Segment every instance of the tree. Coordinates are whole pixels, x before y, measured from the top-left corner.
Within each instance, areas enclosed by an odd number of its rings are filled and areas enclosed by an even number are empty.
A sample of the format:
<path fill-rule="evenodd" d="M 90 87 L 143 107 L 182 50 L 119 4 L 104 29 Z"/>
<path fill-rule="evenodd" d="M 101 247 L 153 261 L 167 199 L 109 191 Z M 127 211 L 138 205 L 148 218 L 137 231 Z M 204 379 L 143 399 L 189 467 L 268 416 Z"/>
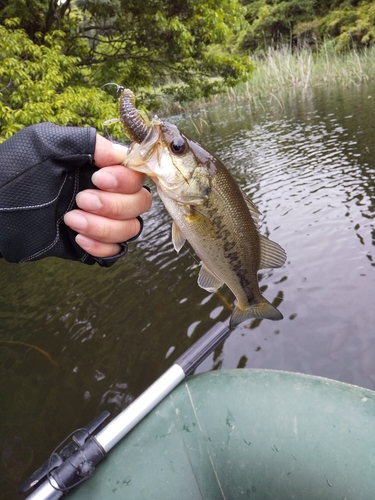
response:
<path fill-rule="evenodd" d="M 64 41 L 64 34 L 58 31 L 49 33 L 45 38 L 45 45 L 39 45 L 31 41 L 25 31 L 17 27 L 14 20 L 5 22 L 6 26 L 0 26 L 0 138 L 1 142 L 25 126 L 44 121 L 48 121 L 62 125 L 90 125 L 102 130 L 104 119 L 118 116 L 116 106 L 111 96 L 98 88 L 71 84 L 79 70 L 77 66 L 78 58 L 70 56 L 63 55 Z"/>
<path fill-rule="evenodd" d="M 358 48 L 372 44 L 375 39 L 375 3 L 371 0 L 365 0 L 361 2 L 343 2 L 336 8 L 332 10 L 320 20 L 319 26 L 319 30 L 321 37 L 326 36 L 334 37 L 337 49 L 342 50 L 354 47 Z"/>
<path fill-rule="evenodd" d="M 292 49 L 304 41 L 315 43 L 329 38 L 333 40 L 336 48 L 340 51 L 354 46 L 358 48 L 372 44 L 375 39 L 375 5 L 373 0 L 242 0 L 247 12 L 245 17 L 250 25 L 242 38 L 241 47 L 250 50 L 263 50 L 270 46 L 277 48 L 282 44 L 288 43 Z"/>
<path fill-rule="evenodd" d="M 85 75 L 87 82 L 98 87 L 109 81 L 114 81 L 135 89 L 161 87 L 160 92 L 175 93 L 180 98 L 205 95 L 222 90 L 225 86 L 232 85 L 248 77 L 253 68 L 248 58 L 237 53 L 232 49 L 234 37 L 245 27 L 244 10 L 238 0 L 150 0 L 146 2 L 139 0 L 66 0 L 29 0 L 26 5 L 26 0 L 11 0 L 0 12 L 0 19 L 11 16 L 18 16 L 21 20 L 20 28 L 24 29 L 34 43 L 43 45 L 50 32 L 57 29 L 65 33 L 64 53 L 80 58 L 78 63 Z"/>
<path fill-rule="evenodd" d="M 295 42 L 294 35 L 294 29 L 297 24 L 311 20 L 314 15 L 314 8 L 315 0 L 244 0 L 243 2 L 247 8 L 246 18 L 249 24 L 249 28 L 242 42 L 242 47 L 254 50 L 258 48 L 265 49 L 270 46 L 277 49 L 281 44 L 289 44 L 292 49 Z"/>

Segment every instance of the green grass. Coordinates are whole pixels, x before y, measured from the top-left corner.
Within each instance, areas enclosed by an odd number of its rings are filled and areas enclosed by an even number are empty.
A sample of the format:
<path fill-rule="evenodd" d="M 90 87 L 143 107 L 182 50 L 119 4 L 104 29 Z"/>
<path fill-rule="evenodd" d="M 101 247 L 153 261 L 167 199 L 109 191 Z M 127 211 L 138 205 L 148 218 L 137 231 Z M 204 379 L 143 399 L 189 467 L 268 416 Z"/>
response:
<path fill-rule="evenodd" d="M 344 86 L 357 85 L 364 81 L 375 80 L 375 46 L 364 49 L 360 52 L 353 50 L 343 53 L 337 52 L 331 43 L 327 42 L 321 46 L 318 51 L 304 49 L 291 53 L 288 46 L 277 50 L 269 49 L 266 53 L 252 57 L 256 67 L 251 79 L 233 88 L 228 88 L 226 93 L 228 99 L 233 101 L 246 99 L 254 107 L 264 107 L 270 104 L 283 106 L 283 97 L 292 91 L 298 89 L 303 91 L 312 87 L 328 85 L 340 85 Z M 207 99 L 199 99 L 184 105 L 162 99 L 161 109 L 164 115 L 189 110 L 195 110 L 206 106 L 211 103 L 222 102 L 224 96 L 220 94 Z"/>
<path fill-rule="evenodd" d="M 358 84 L 364 81 L 375 80 L 375 46 L 364 49 L 360 52 L 354 50 L 343 53 L 336 52 L 328 42 L 316 52 L 306 49 L 293 53 L 287 48 L 276 50 L 269 50 L 266 54 L 252 58 L 256 65 L 256 70 L 250 80 L 232 89 L 228 89 L 227 93 L 230 98 L 249 99 L 255 106 L 265 100 L 275 101 L 282 105 L 282 97 L 287 92 L 293 89 L 300 89 L 305 90 L 314 86 L 335 85 L 349 86 Z"/>

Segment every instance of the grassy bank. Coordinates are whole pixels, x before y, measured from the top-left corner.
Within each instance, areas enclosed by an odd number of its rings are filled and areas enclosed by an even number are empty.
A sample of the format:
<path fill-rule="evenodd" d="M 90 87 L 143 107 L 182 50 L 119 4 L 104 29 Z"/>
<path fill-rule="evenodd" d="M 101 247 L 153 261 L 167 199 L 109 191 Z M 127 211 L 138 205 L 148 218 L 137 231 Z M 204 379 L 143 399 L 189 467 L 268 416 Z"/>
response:
<path fill-rule="evenodd" d="M 375 47 L 367 48 L 360 52 L 354 50 L 343 54 L 335 52 L 328 43 L 317 52 L 305 49 L 292 54 L 287 48 L 276 50 L 270 50 L 261 57 L 254 58 L 256 69 L 251 79 L 245 83 L 233 89 L 228 89 L 228 95 L 232 97 L 244 97 L 256 103 L 258 99 L 273 98 L 278 101 L 285 92 L 295 88 L 306 89 L 313 86 L 334 85 L 348 86 L 375 79 Z"/>
<path fill-rule="evenodd" d="M 354 50 L 343 53 L 336 52 L 329 42 L 320 47 L 319 51 L 313 51 L 305 49 L 291 53 L 288 46 L 277 50 L 269 49 L 267 53 L 251 57 L 257 67 L 250 80 L 235 87 L 227 89 L 227 98 L 231 100 L 248 100 L 254 107 L 263 106 L 267 103 L 282 105 L 285 94 L 296 89 L 306 90 L 314 86 L 335 85 L 340 85 L 344 86 L 357 85 L 364 81 L 375 80 L 375 46 L 364 49 L 360 52 Z M 217 95 L 207 100 L 197 100 L 184 106 L 167 102 L 162 106 L 163 112 L 167 109 L 167 113 L 198 109 L 210 103 L 223 101 L 223 95 Z"/>

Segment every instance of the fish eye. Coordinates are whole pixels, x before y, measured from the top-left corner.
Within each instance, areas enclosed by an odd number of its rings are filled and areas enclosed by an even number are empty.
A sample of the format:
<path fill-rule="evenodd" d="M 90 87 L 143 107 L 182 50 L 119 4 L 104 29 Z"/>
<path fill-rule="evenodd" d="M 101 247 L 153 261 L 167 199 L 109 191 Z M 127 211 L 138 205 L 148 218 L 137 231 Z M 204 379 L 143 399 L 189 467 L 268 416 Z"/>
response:
<path fill-rule="evenodd" d="M 174 139 L 170 144 L 170 148 L 171 152 L 177 155 L 181 155 L 185 153 L 186 149 L 186 144 L 182 137 L 177 139 Z"/>

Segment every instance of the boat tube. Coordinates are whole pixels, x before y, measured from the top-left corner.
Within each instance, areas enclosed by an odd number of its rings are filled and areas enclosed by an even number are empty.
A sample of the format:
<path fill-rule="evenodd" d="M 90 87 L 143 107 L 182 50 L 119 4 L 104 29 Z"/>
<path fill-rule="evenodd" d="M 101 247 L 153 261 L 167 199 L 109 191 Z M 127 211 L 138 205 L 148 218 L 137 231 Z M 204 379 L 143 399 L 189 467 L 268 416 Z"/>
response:
<path fill-rule="evenodd" d="M 209 500 L 227 499 L 298 500 L 373 500 L 375 496 L 375 392 L 347 384 L 313 376 L 277 371 L 241 369 L 225 371 L 216 371 L 190 377 L 182 383 L 147 416 L 132 431 L 99 466 L 95 476 L 72 493 L 72 500 L 114 499 L 131 500 L 155 499 L 172 500 L 202 499 Z"/>
<path fill-rule="evenodd" d="M 74 434 L 73 441 L 81 446 L 60 465 L 59 461 L 64 453 L 55 455 L 27 483 L 28 488 L 45 476 L 47 466 L 47 479 L 27 498 L 31 500 L 56 500 L 66 492 L 59 482 L 59 469 L 70 468 L 76 474 L 72 484 L 83 482 L 70 491 L 71 500 L 141 500 L 145 499 L 182 500 L 195 499 L 214 500 L 221 499 L 302 500 L 373 500 L 375 496 L 375 391 L 315 376 L 279 371 L 244 369 L 216 371 L 184 378 L 230 333 L 225 325 L 219 324 L 199 340 L 200 347 L 182 355 L 167 372 L 110 423 L 100 429 L 106 415 L 100 416 L 84 429 Z M 76 477 L 81 470 L 87 471 L 86 476 Z M 95 466 L 105 457 L 94 473 Z"/>

